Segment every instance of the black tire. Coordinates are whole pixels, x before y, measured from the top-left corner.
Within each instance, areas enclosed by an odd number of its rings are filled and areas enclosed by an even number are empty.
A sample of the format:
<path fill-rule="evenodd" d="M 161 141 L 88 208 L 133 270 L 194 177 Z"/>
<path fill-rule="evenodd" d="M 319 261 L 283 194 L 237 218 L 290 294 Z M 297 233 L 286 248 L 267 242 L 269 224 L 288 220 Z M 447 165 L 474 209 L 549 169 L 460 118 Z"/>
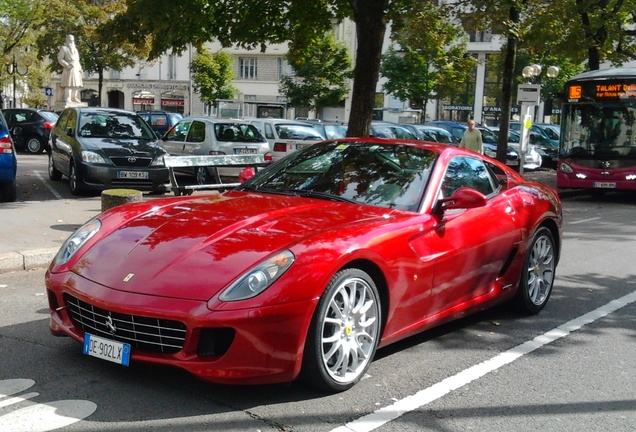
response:
<path fill-rule="evenodd" d="M 526 252 L 526 257 L 524 263 L 523 271 L 515 298 L 516 305 L 521 312 L 531 315 L 539 313 L 547 303 L 552 291 L 555 275 L 557 254 L 554 239 L 552 233 L 546 227 L 540 227 L 535 233 L 529 246 Z"/>
<path fill-rule="evenodd" d="M 83 195 L 84 191 L 83 185 L 83 181 L 77 169 L 75 162 L 71 161 L 69 168 L 69 182 L 70 190 L 73 195 L 78 196 Z"/>
<path fill-rule="evenodd" d="M 353 387 L 366 373 L 375 354 L 381 333 L 381 307 L 379 294 L 373 279 L 362 270 L 351 268 L 340 271 L 332 278 L 321 297 L 311 322 L 305 348 L 301 373 L 301 379 L 311 385 L 332 392 L 341 392 Z"/>
<path fill-rule="evenodd" d="M 13 181 L 5 182 L 0 183 L 0 197 L 2 200 L 2 202 L 15 202 L 17 198 L 17 189 L 16 182 L 14 179 Z"/>
<path fill-rule="evenodd" d="M 195 175 L 197 184 L 201 185 L 205 184 L 209 184 L 216 183 L 218 177 L 217 173 L 216 168 L 200 167 L 195 168 Z"/>
<path fill-rule="evenodd" d="M 25 143 L 25 147 L 26 151 L 30 154 L 40 154 L 44 152 L 45 146 L 44 142 L 42 138 L 35 135 L 28 137 Z"/>
<path fill-rule="evenodd" d="M 62 178 L 62 172 L 56 169 L 53 162 L 52 154 L 49 153 L 48 158 L 48 173 L 50 180 L 55 181 L 60 181 Z"/>

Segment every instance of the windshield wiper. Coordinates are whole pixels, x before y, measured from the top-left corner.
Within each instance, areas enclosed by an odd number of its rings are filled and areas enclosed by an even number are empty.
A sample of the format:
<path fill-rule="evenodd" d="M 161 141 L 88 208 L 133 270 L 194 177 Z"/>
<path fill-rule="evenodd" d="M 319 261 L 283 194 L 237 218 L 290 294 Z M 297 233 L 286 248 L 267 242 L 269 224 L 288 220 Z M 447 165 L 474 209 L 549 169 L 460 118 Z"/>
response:
<path fill-rule="evenodd" d="M 260 192 L 276 194 L 285 195 L 323 199 L 334 201 L 352 203 L 357 203 L 356 201 L 342 197 L 343 196 L 333 195 L 328 193 L 311 190 L 289 189 L 259 189 L 258 191 Z"/>

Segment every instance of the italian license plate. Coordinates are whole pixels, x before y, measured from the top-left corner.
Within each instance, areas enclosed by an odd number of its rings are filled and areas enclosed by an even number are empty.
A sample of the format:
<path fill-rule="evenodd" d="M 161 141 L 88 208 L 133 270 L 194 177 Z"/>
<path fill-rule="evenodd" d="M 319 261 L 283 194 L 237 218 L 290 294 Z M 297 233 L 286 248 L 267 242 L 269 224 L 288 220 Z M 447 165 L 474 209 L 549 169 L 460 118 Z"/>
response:
<path fill-rule="evenodd" d="M 256 149 L 248 148 L 238 148 L 234 149 L 234 154 L 256 154 L 257 152 L 257 150 Z"/>
<path fill-rule="evenodd" d="M 299 150 L 309 146 L 309 144 L 296 144 L 296 150 Z"/>
<path fill-rule="evenodd" d="M 608 189 L 616 188 L 616 183 L 612 182 L 594 182 L 594 188 L 610 188 Z"/>
<path fill-rule="evenodd" d="M 515 166 L 519 165 L 519 161 L 517 160 L 512 160 L 514 161 L 509 161 L 507 164 L 510 166 Z"/>
<path fill-rule="evenodd" d="M 130 355 L 131 349 L 130 344 L 122 343 L 97 336 L 86 333 L 85 335 L 83 349 L 84 354 L 95 357 L 122 365 L 127 366 L 129 365 Z"/>
<path fill-rule="evenodd" d="M 124 179 L 148 179 L 149 177 L 149 173 L 145 171 L 118 171 L 117 174 L 117 178 Z"/>

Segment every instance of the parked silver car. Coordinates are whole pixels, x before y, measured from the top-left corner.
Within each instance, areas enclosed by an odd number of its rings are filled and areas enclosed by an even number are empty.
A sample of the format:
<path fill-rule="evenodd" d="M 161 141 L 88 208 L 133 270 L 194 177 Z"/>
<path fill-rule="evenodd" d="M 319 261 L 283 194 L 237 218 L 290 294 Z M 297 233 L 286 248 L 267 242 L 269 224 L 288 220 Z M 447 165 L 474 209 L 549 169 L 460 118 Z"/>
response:
<path fill-rule="evenodd" d="M 163 148 L 171 155 L 230 155 L 263 154 L 266 161 L 272 161 L 270 145 L 256 127 L 250 123 L 242 120 L 207 117 L 186 117 L 181 120 L 165 134 L 160 143 Z M 234 168 L 222 168 L 196 167 L 192 173 L 196 178 L 198 184 L 218 183 L 221 176 L 231 176 L 235 177 L 239 175 L 240 169 Z"/>
<path fill-rule="evenodd" d="M 274 161 L 278 160 L 295 151 L 324 140 L 325 138 L 310 124 L 304 121 L 299 121 L 282 119 L 262 118 L 250 120 L 259 130 L 263 134 L 270 144 Z"/>

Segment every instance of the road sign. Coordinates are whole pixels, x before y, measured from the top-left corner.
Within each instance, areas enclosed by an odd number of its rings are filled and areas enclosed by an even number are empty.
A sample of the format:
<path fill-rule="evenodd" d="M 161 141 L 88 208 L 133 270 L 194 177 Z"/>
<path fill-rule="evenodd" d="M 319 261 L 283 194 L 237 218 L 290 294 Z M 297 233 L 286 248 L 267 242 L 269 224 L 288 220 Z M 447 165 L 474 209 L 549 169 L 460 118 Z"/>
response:
<path fill-rule="evenodd" d="M 53 89 L 50 87 L 45 87 L 45 95 L 48 96 L 53 96 Z"/>
<path fill-rule="evenodd" d="M 530 102 L 536 105 L 540 104 L 540 98 L 541 86 L 537 84 L 519 84 L 517 94 L 517 103 Z"/>

